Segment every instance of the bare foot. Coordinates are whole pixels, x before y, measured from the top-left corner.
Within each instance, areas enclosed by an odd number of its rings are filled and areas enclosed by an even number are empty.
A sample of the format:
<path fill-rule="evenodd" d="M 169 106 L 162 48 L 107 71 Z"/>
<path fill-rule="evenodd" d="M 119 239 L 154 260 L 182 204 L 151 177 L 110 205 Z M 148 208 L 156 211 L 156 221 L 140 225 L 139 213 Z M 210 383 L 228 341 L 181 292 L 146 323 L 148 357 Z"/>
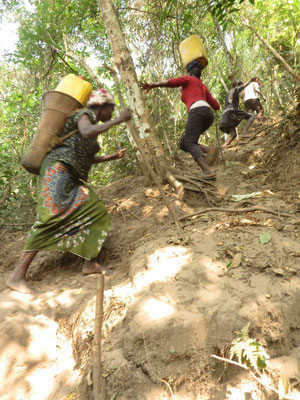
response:
<path fill-rule="evenodd" d="M 17 279 L 9 278 L 5 283 L 10 289 L 23 293 L 31 294 L 35 292 L 34 291 L 27 283 L 25 279 Z"/>
<path fill-rule="evenodd" d="M 85 261 L 84 266 L 83 264 L 82 272 L 84 275 L 95 274 L 99 274 L 104 273 L 107 275 L 111 275 L 112 272 L 104 267 L 101 266 L 98 262 L 94 261 Z"/>

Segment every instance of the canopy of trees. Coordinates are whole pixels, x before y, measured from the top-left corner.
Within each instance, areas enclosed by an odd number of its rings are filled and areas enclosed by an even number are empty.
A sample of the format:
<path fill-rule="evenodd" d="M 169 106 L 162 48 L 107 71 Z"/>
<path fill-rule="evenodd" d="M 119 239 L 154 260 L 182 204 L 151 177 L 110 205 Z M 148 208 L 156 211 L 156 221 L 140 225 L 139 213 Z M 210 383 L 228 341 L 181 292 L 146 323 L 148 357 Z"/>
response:
<path fill-rule="evenodd" d="M 118 104 L 123 101 L 134 110 L 133 128 L 143 139 L 143 122 L 139 125 L 143 113 L 132 98 L 137 96 L 138 89 L 134 83 L 140 81 L 156 81 L 184 74 L 178 50 L 179 43 L 192 34 L 200 34 L 208 53 L 209 63 L 203 75 L 203 80 L 215 97 L 223 104 L 226 93 L 234 78 L 245 80 L 258 75 L 262 82 L 262 90 L 267 99 L 265 106 L 268 115 L 275 114 L 295 105 L 299 75 L 300 11 L 297 0 L 244 0 L 202 1 L 180 0 L 154 0 L 150 2 L 142 0 L 101 0 L 97 1 L 77 0 L 29 0 L 25 2 L 17 0 L 1 0 L 0 17 L 3 23 L 8 20 L 14 23 L 18 32 L 18 39 L 14 51 L 7 51 L 0 65 L 0 98 L 1 102 L 0 125 L 0 207 L 2 212 L 0 224 L 7 218 L 12 209 L 21 221 L 25 216 L 18 212 L 24 205 L 34 203 L 36 177 L 27 173 L 20 165 L 20 160 L 34 133 L 40 119 L 43 93 L 55 87 L 62 77 L 69 73 L 81 74 L 96 87 L 101 85 L 113 92 Z M 146 118 L 152 128 L 152 133 L 157 140 L 155 154 L 162 152 L 167 159 L 176 153 L 178 140 L 184 127 L 186 111 L 177 90 L 160 89 L 150 93 L 147 98 L 149 113 Z M 119 177 L 136 171 L 140 161 L 136 154 L 130 129 L 118 126 L 100 139 L 103 153 L 108 153 L 119 143 L 128 148 L 127 159 L 104 168 L 96 166 L 91 175 L 91 183 L 96 186 L 109 182 L 113 177 Z M 116 30 L 108 27 L 107 17 L 112 15 L 112 9 L 123 37 L 121 47 L 114 46 Z M 125 47 L 132 64 L 132 80 L 124 80 L 124 58 L 122 54 Z M 207 135 L 207 141 L 214 140 L 214 128 Z M 142 93 L 139 102 L 146 104 Z"/>

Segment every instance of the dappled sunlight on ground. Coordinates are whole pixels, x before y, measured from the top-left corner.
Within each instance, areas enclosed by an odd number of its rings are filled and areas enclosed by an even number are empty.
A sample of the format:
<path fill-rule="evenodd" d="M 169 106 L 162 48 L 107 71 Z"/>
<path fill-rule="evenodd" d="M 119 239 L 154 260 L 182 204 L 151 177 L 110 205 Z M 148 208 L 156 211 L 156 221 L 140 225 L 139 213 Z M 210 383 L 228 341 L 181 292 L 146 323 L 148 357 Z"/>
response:
<path fill-rule="evenodd" d="M 147 260 L 143 270 L 135 275 L 135 278 L 133 283 L 135 294 L 155 282 L 166 281 L 170 279 L 175 276 L 185 264 L 191 259 L 191 255 L 189 251 L 184 247 L 180 246 L 167 246 L 167 247 L 160 249 L 155 250 L 155 252 L 147 257 Z"/>
<path fill-rule="evenodd" d="M 153 298 L 146 301 L 143 306 L 143 310 L 149 315 L 150 319 L 155 320 L 160 319 L 171 316 L 174 311 L 174 308 L 165 302 Z"/>
<path fill-rule="evenodd" d="M 58 289 L 38 294 L 24 294 L 12 291 L 1 292 L 1 297 L 5 293 L 5 301 L 1 301 L 0 306 L 2 318 L 0 325 L 0 346 L 1 350 L 0 369 L 0 381 L 7 383 L 8 391 L 3 384 L 0 390 L 0 400 L 21 400 L 25 399 L 36 400 L 49 400 L 53 392 L 57 393 L 68 394 L 78 379 L 80 373 L 75 370 L 75 362 L 73 356 L 72 341 L 59 331 L 59 325 L 54 319 L 55 314 L 62 308 L 66 311 L 79 299 L 79 294 L 83 295 L 82 289 Z"/>

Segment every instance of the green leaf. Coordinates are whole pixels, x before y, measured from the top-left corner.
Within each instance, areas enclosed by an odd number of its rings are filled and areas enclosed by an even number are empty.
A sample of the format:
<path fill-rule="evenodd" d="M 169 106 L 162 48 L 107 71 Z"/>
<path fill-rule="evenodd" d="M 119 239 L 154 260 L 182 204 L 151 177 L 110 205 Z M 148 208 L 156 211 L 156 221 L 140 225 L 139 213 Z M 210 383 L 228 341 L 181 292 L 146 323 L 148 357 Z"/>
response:
<path fill-rule="evenodd" d="M 271 233 L 265 232 L 264 232 L 260 234 L 259 239 L 260 243 L 265 244 L 271 241 L 272 239 L 271 235 L 269 234 Z"/>
<path fill-rule="evenodd" d="M 231 268 L 232 262 L 234 260 L 231 260 L 227 263 L 226 268 L 229 270 Z"/>

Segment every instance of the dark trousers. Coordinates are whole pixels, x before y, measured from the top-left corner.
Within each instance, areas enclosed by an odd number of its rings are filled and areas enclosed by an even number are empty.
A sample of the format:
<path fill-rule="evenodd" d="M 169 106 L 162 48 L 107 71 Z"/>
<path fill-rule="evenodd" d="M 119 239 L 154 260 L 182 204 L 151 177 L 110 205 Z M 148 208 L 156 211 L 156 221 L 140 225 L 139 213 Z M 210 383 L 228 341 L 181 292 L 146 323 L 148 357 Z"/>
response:
<path fill-rule="evenodd" d="M 195 161 L 200 157 L 204 156 L 203 150 L 199 147 L 198 142 L 200 135 L 204 133 L 212 124 L 214 119 L 213 110 L 209 107 L 204 106 L 202 107 L 197 107 L 193 109 L 189 112 L 185 133 L 181 138 L 179 144 L 180 149 L 191 154 Z"/>
<path fill-rule="evenodd" d="M 244 105 L 247 112 L 254 111 L 256 111 L 258 116 L 261 117 L 264 115 L 264 110 L 260 101 L 257 97 L 256 99 L 249 99 L 244 102 Z"/>

